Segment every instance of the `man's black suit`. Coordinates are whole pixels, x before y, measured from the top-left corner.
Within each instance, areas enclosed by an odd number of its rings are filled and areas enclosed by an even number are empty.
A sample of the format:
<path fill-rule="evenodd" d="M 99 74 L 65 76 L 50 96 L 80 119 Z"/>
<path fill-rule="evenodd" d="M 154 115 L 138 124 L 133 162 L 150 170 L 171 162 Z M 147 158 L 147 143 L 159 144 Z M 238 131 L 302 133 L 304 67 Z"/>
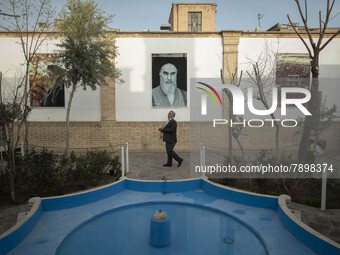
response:
<path fill-rule="evenodd" d="M 163 141 L 167 142 L 166 143 L 166 149 L 168 157 L 167 164 L 168 165 L 172 165 L 172 159 L 173 157 L 176 161 L 181 162 L 184 160 L 178 156 L 174 151 L 175 144 L 177 143 L 177 122 L 173 119 L 171 119 L 166 125 L 163 129 Z"/>

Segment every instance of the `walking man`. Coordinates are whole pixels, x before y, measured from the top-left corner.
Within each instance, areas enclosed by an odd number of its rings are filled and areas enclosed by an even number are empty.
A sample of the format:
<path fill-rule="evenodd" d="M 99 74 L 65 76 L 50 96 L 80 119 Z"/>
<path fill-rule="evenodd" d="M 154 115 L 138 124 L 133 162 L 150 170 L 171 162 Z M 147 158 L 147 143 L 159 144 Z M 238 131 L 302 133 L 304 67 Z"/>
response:
<path fill-rule="evenodd" d="M 167 167 L 171 167 L 172 165 L 172 158 L 174 158 L 178 163 L 178 167 L 182 166 L 183 159 L 177 155 L 174 151 L 175 144 L 177 143 L 177 134 L 176 136 L 177 130 L 177 123 L 174 118 L 175 116 L 175 112 L 171 110 L 168 114 L 168 120 L 166 124 L 163 128 L 159 128 L 159 129 L 163 134 L 163 139 L 166 143 L 166 148 L 168 159 L 167 158 L 167 163 L 162 166 Z"/>

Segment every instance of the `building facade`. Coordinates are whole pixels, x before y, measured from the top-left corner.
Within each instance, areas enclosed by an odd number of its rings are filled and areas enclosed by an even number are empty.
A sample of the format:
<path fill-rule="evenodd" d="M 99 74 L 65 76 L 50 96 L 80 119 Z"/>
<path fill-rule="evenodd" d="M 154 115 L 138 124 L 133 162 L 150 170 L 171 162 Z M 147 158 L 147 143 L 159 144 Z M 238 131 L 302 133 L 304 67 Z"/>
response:
<path fill-rule="evenodd" d="M 190 151 L 190 93 L 192 88 L 190 78 L 221 78 L 221 72 L 226 80 L 234 74 L 239 77 L 242 70 L 244 75 L 252 70 L 251 63 L 257 60 L 261 54 L 269 49 L 277 54 L 307 54 L 305 47 L 293 31 L 265 31 L 261 32 L 230 30 L 215 31 L 215 16 L 217 5 L 210 3 L 177 3 L 172 5 L 169 21 L 171 27 L 170 31 L 148 31 L 128 32 L 116 30 L 108 31 L 119 52 L 118 58 L 114 60 L 121 71 L 124 85 L 110 80 L 109 86 L 100 87 L 94 91 L 78 89 L 74 97 L 71 112 L 71 148 L 86 148 L 128 143 L 132 152 L 157 152 L 165 150 L 158 129 L 166 123 L 168 110 L 175 110 L 178 123 L 178 151 L 186 152 Z M 65 125 L 66 107 L 34 107 L 29 117 L 30 143 L 34 145 L 54 147 L 56 151 L 65 147 L 66 129 Z M 152 92 L 157 83 L 158 69 L 154 67 L 168 60 L 186 67 L 178 84 L 187 95 L 187 104 L 183 106 L 164 106 L 157 107 L 153 105 Z M 0 69 L 3 73 L 3 84 L 14 81 L 23 58 L 15 33 L 0 32 Z M 340 78 L 335 68 L 340 65 L 340 39 L 338 35 L 321 53 L 320 66 L 320 77 Z M 259 143 L 263 143 L 263 149 L 271 149 L 275 147 L 275 140 L 267 137 L 275 137 L 275 129 L 265 125 L 259 133 L 253 129 L 245 128 L 240 137 L 245 149 L 257 148 Z M 323 136 L 327 141 L 327 149 L 332 150 L 340 149 L 340 123 L 335 121 Z M 50 36 L 39 49 L 39 55 L 55 54 L 57 50 L 58 32 L 49 32 Z M 281 130 L 280 141 L 283 147 L 291 145 L 291 141 L 295 141 L 293 150 L 297 150 L 299 139 L 294 139 L 296 129 Z M 227 104 L 223 104 L 222 118 L 228 118 Z M 330 104 L 338 99 L 331 92 L 327 100 Z M 67 105 L 69 92 L 65 92 L 65 105 Z M 222 100 L 227 103 L 227 97 L 223 92 Z M 325 38 L 331 37 L 333 33 L 326 33 Z M 302 36 L 307 39 L 307 34 L 302 32 Z M 179 74 L 183 69 L 178 68 Z M 314 33 L 315 39 L 319 35 Z"/>

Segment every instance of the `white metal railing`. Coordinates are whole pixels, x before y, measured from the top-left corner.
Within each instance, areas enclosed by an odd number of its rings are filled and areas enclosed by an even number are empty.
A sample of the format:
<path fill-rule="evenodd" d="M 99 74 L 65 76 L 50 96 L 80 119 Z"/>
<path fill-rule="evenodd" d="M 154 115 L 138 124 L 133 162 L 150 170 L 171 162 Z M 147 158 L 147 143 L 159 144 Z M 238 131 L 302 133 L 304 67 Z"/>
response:
<path fill-rule="evenodd" d="M 324 171 L 322 174 L 322 184 L 321 201 L 321 210 L 325 210 L 326 208 L 326 198 L 327 182 L 327 171 Z"/>
<path fill-rule="evenodd" d="M 122 172 L 121 178 L 125 178 L 125 165 L 126 167 L 126 173 L 129 173 L 129 155 L 128 144 L 127 142 L 125 146 L 121 147 L 121 174 Z"/>
<path fill-rule="evenodd" d="M 327 171 L 324 171 L 322 174 L 322 181 L 321 200 L 321 210 L 326 210 L 326 200 L 327 182 Z M 206 146 L 202 143 L 200 145 L 200 164 L 202 173 L 202 177 L 206 177 L 205 170 L 206 159 L 205 156 L 205 150 Z"/>
<path fill-rule="evenodd" d="M 205 147 L 201 142 L 200 147 L 200 165 L 202 174 L 202 178 L 203 177 L 207 176 L 205 174 Z"/>
<path fill-rule="evenodd" d="M 8 150 L 8 148 L 6 144 L 4 144 L 0 143 L 0 159 L 2 160 L 4 159 L 3 154 L 4 153 Z M 24 144 L 22 141 L 19 146 L 19 147 L 16 148 L 20 149 L 21 156 L 24 157 L 25 155 Z"/>

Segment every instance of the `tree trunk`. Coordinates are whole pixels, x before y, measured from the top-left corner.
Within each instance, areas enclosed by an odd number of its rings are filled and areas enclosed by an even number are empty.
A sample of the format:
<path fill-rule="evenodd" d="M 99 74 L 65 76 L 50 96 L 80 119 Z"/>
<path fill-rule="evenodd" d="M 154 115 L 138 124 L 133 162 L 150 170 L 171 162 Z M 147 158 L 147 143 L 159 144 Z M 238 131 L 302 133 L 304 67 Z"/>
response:
<path fill-rule="evenodd" d="M 236 139 L 235 137 L 235 141 L 236 140 L 238 144 L 242 154 L 242 158 L 244 159 L 244 157 L 245 157 L 243 148 L 238 138 Z"/>
<path fill-rule="evenodd" d="M 66 123 L 66 144 L 64 156 L 65 158 L 69 157 L 70 151 L 69 153 L 70 141 L 70 125 L 69 120 L 71 108 L 73 98 L 76 88 L 76 83 L 73 83 L 72 87 L 72 91 L 71 91 L 69 99 L 67 108 Z"/>
<path fill-rule="evenodd" d="M 9 123 L 6 127 L 5 134 L 9 135 L 6 137 L 7 147 L 7 151 L 6 153 L 9 159 L 8 164 L 9 162 L 9 177 L 10 191 L 11 199 L 13 203 L 16 203 L 15 188 L 14 182 L 15 170 L 15 158 L 14 139 L 14 129 L 13 131 L 14 126 L 10 124 Z"/>
<path fill-rule="evenodd" d="M 279 133 L 280 129 L 279 126 L 276 126 L 276 156 L 278 159 L 279 155 Z"/>
<path fill-rule="evenodd" d="M 28 116 L 28 111 L 29 89 L 30 89 L 28 85 L 29 79 L 28 80 L 29 74 L 29 63 L 26 63 L 26 71 L 24 91 L 24 111 L 24 115 L 25 131 L 25 151 L 27 154 L 29 147 L 29 127 L 27 118 Z"/>
<path fill-rule="evenodd" d="M 275 144 L 275 154 L 278 159 L 279 156 L 279 134 L 280 128 L 279 124 L 275 121 L 276 119 L 273 113 L 271 114 L 270 115 L 274 123 L 276 129 Z M 269 108 L 267 104 L 266 103 L 265 105 L 268 110 Z"/>
<path fill-rule="evenodd" d="M 10 188 L 11 199 L 13 203 L 16 203 L 15 188 L 14 184 L 15 166 L 15 151 L 12 147 L 10 150 L 11 159 L 10 162 L 10 170 L 9 174 Z"/>
<path fill-rule="evenodd" d="M 25 147 L 24 145 L 25 155 L 28 152 L 29 148 L 29 126 L 27 118 L 27 115 L 25 118 L 24 124 L 25 122 Z"/>
<path fill-rule="evenodd" d="M 232 132 L 233 134 L 232 126 L 230 125 L 228 125 L 228 155 L 230 160 L 231 160 L 233 155 L 232 154 L 232 141 L 233 137 Z M 227 94 L 229 102 L 229 119 L 231 120 L 233 117 L 233 99 L 232 95 L 230 91 L 227 91 Z"/>
<path fill-rule="evenodd" d="M 307 159 L 308 151 L 310 151 L 310 137 L 313 130 L 317 130 L 319 119 L 318 113 L 319 111 L 319 79 L 318 81 L 319 73 L 319 52 L 315 52 L 315 54 L 311 64 L 312 80 L 311 88 L 310 90 L 311 94 L 311 98 L 307 106 L 307 108 L 312 115 L 310 116 L 306 116 L 305 118 L 303 131 L 299 146 L 298 157 L 300 162 L 305 162 Z"/>

